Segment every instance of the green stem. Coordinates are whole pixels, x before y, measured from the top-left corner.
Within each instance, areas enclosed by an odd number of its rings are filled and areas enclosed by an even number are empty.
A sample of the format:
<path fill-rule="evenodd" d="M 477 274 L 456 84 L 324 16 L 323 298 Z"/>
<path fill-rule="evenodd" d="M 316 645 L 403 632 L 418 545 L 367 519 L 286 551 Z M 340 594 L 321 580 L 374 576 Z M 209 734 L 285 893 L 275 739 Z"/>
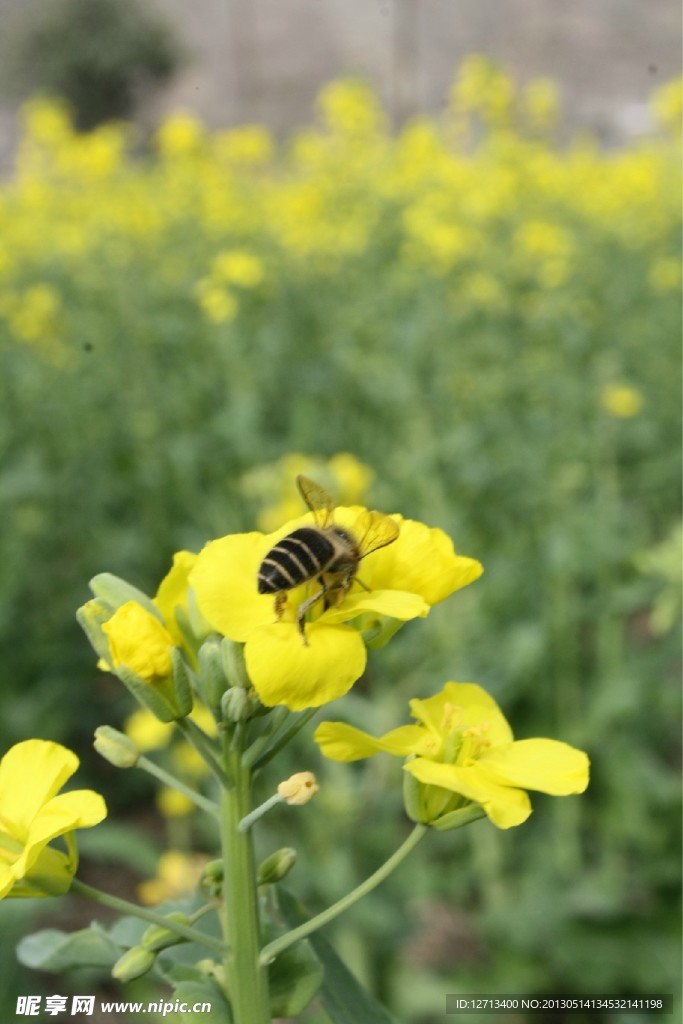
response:
<path fill-rule="evenodd" d="M 71 884 L 71 890 L 99 904 L 110 908 L 124 914 L 134 916 L 148 922 L 162 927 L 187 941 L 203 945 L 222 958 L 226 956 L 226 949 L 220 941 L 172 919 L 86 884 L 74 877 Z"/>
<path fill-rule="evenodd" d="M 189 718 L 177 720 L 175 724 L 189 743 L 195 748 L 220 783 L 222 788 L 227 789 L 231 788 L 233 784 L 232 780 L 225 773 L 213 751 L 210 738 L 193 722 Z"/>
<path fill-rule="evenodd" d="M 283 706 L 279 706 L 273 710 L 268 717 L 264 732 L 255 739 L 246 750 L 243 756 L 243 763 L 251 766 L 262 754 L 273 740 L 284 724 L 290 716 L 289 710 Z"/>
<path fill-rule="evenodd" d="M 357 887 L 323 912 L 272 942 L 264 948 L 261 954 L 261 962 L 268 965 L 283 951 L 296 942 L 327 924 L 371 891 L 388 877 L 410 853 L 429 830 L 429 826 L 422 824 L 416 824 L 413 830 L 404 842 L 382 866 Z"/>
<path fill-rule="evenodd" d="M 230 956 L 225 961 L 226 973 L 235 1024 L 271 1024 L 267 971 L 260 961 L 260 936 L 256 876 L 251 833 L 239 831 L 239 823 L 250 813 L 251 795 L 251 778 L 249 769 L 242 764 L 242 749 L 232 749 L 230 741 L 226 736 L 226 767 L 235 782 L 233 789 L 223 791 L 221 810 L 221 834 L 224 865 L 224 929 L 231 946 Z"/>
<path fill-rule="evenodd" d="M 287 745 L 290 741 L 311 719 L 317 712 L 319 708 L 311 708 L 302 713 L 296 721 L 292 723 L 289 727 L 273 745 L 261 755 L 255 758 L 253 766 L 254 770 L 260 769 L 266 764 L 282 749 Z M 246 757 L 249 757 L 250 751 L 247 751 Z"/>
<path fill-rule="evenodd" d="M 244 832 L 251 828 L 254 823 L 266 813 L 275 806 L 284 802 L 284 798 L 278 793 L 276 793 L 252 811 L 241 820 L 238 827 L 240 832 Z"/>
<path fill-rule="evenodd" d="M 148 759 L 144 756 L 140 756 L 137 762 L 137 767 L 143 769 L 166 785 L 183 794 L 197 806 L 215 818 L 219 817 L 219 813 L 217 805 L 158 765 Z"/>

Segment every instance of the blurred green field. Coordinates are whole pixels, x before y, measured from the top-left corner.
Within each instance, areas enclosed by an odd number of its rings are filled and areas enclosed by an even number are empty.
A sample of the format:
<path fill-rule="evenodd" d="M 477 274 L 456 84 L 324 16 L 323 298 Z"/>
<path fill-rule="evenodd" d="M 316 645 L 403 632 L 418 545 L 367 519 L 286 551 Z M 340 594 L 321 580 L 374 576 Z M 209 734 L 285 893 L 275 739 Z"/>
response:
<path fill-rule="evenodd" d="M 526 826 L 503 834 L 484 823 L 430 839 L 391 881 L 330 930 L 348 961 L 405 1024 L 441 1022 L 446 992 L 679 992 L 680 766 L 680 252 L 679 89 L 669 85 L 653 98 L 658 133 L 620 150 L 603 152 L 588 138 L 559 145 L 555 94 L 549 82 L 533 82 L 523 90 L 476 57 L 464 65 L 441 122 L 415 121 L 393 136 L 371 92 L 358 82 L 333 82 L 321 94 L 316 123 L 280 145 L 257 125 L 211 134 L 187 114 L 170 118 L 149 146 L 128 126 L 109 125 L 79 136 L 58 104 L 30 103 L 15 178 L 0 188 L 1 475 L 0 606 L 3 747 L 32 735 L 62 740 L 79 751 L 94 779 L 99 765 L 88 753 L 93 728 L 105 720 L 118 726 L 131 709 L 118 689 L 99 675 L 73 616 L 96 572 L 113 571 L 153 594 L 175 551 L 254 524 L 264 505 L 294 494 L 293 452 L 320 458 L 329 485 L 342 484 L 324 460 L 346 451 L 375 471 L 370 503 L 447 529 L 460 552 L 482 560 L 485 576 L 373 656 L 366 679 L 328 713 L 383 730 L 404 721 L 408 697 L 432 694 L 448 679 L 477 681 L 493 693 L 519 736 L 552 735 L 589 751 L 594 769 L 587 795 L 558 802 L 536 796 L 537 812 Z M 294 886 L 314 909 L 336 898 L 368 874 L 405 834 L 398 771 L 388 758 L 355 770 L 318 762 L 304 739 L 292 764 L 316 767 L 325 785 L 314 812 L 306 816 Z M 140 792 L 125 776 L 108 802 L 124 809 Z M 1 972 L 11 997 L 16 965 L 6 956 Z M 9 928 L 19 911 L 2 906 L 0 920 Z M 265 852 L 292 836 L 270 835 Z"/>

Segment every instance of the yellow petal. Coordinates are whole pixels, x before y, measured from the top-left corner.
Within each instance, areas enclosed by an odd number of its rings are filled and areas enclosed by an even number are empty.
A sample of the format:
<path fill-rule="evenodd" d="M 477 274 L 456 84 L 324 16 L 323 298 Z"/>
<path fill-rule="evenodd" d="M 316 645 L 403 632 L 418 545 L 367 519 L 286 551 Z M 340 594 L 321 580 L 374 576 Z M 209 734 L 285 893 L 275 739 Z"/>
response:
<path fill-rule="evenodd" d="M 425 617 L 429 611 L 429 606 L 420 595 L 396 590 L 377 590 L 369 593 L 362 591 L 347 594 L 339 606 L 330 608 L 324 612 L 324 621 L 330 624 L 348 621 L 359 615 L 368 612 L 379 614 L 404 621 L 417 617 Z"/>
<path fill-rule="evenodd" d="M 405 756 L 419 748 L 425 735 L 424 730 L 417 726 L 403 726 L 391 731 L 379 739 L 345 723 L 333 722 L 323 722 L 316 729 L 313 737 L 325 757 L 337 761 L 348 762 L 372 756 L 379 752 L 386 752 L 400 756 Z"/>
<path fill-rule="evenodd" d="M 195 593 L 199 610 L 213 628 L 223 635 L 243 643 L 254 630 L 274 621 L 273 596 L 259 594 L 257 588 L 257 575 L 261 562 L 273 544 L 272 535 L 253 533 L 229 535 L 211 542 L 202 549 L 189 575 L 189 581 Z"/>
<path fill-rule="evenodd" d="M 171 654 L 174 643 L 172 636 L 155 615 L 150 612 L 135 601 L 128 601 L 120 607 L 102 627 L 103 632 L 107 635 L 113 668 L 125 667 L 142 679 L 149 682 L 170 676 L 172 668 Z"/>
<path fill-rule="evenodd" d="M 252 633 L 245 646 L 245 658 L 248 675 L 262 703 L 267 706 L 282 704 L 295 711 L 323 705 L 345 694 L 364 671 L 366 660 L 365 648 L 361 637 L 354 629 L 344 626 L 330 625 L 317 621 L 306 626 L 306 646 L 295 624 L 282 622 L 265 626 Z"/>
<path fill-rule="evenodd" d="M 181 551 L 174 555 L 172 568 L 161 582 L 154 599 L 154 603 L 162 615 L 167 628 L 173 637 L 175 644 L 179 647 L 183 641 L 182 635 L 176 623 L 175 614 L 176 607 L 187 607 L 188 576 L 198 556 L 190 551 Z"/>
<path fill-rule="evenodd" d="M 400 534 L 395 542 L 368 557 L 362 564 L 363 582 L 373 590 L 393 589 L 406 591 L 421 595 L 428 604 L 432 606 L 479 577 L 484 569 L 477 560 L 456 554 L 451 540 L 441 529 L 428 527 L 424 524 L 394 515 L 394 519 L 400 524 Z"/>
<path fill-rule="evenodd" d="M 538 738 L 514 742 L 510 746 L 494 748 L 484 753 L 477 764 L 491 779 L 502 784 L 535 790 L 558 796 L 580 793 L 586 790 L 589 779 L 589 759 L 585 753 L 565 743 L 549 739 Z"/>
<path fill-rule="evenodd" d="M 79 828 L 92 827 L 103 820 L 107 812 L 105 802 L 100 795 L 90 790 L 79 790 L 57 795 L 40 809 L 31 824 L 24 841 L 26 846 L 17 861 L 17 869 L 22 875 L 32 866 L 42 849 L 53 839 Z"/>
<path fill-rule="evenodd" d="M 429 785 L 434 785 L 460 794 L 470 800 L 481 805 L 489 818 L 498 827 L 504 829 L 521 824 L 531 814 L 531 805 L 527 794 L 524 790 L 498 784 L 480 771 L 478 764 L 465 767 L 438 763 L 421 758 L 415 758 L 403 767 L 422 782 Z"/>
<path fill-rule="evenodd" d="M 0 764 L 0 825 L 23 841 L 26 837 L 30 824 L 37 813 L 59 790 L 78 768 L 79 760 L 73 752 L 59 744 L 38 739 L 30 739 L 14 745 L 4 756 Z"/>
<path fill-rule="evenodd" d="M 511 729 L 496 702 L 483 688 L 476 684 L 447 682 L 441 692 L 430 698 L 410 701 L 411 713 L 417 720 L 422 722 L 435 735 L 445 736 L 455 728 L 479 728 L 486 742 L 492 746 L 511 743 L 513 738 Z"/>

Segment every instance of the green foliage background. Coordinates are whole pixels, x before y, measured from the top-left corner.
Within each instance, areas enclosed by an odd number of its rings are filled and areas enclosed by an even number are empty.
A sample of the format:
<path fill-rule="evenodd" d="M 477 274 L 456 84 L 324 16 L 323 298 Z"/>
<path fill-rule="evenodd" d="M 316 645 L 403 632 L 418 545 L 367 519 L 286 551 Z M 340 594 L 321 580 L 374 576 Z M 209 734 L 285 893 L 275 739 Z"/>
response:
<path fill-rule="evenodd" d="M 679 988 L 679 638 L 675 629 L 679 530 L 679 199 L 675 140 L 667 132 L 622 152 L 602 153 L 583 140 L 563 150 L 553 140 L 551 91 L 519 93 L 483 61 L 463 72 L 443 125 L 419 122 L 393 138 L 370 92 L 353 83 L 331 85 L 321 97 L 321 121 L 277 151 L 264 131 L 249 127 L 209 137 L 188 117 L 173 118 L 161 130 L 153 153 L 125 156 L 130 130 L 108 126 L 89 136 L 74 135 L 58 106 L 31 106 L 16 179 L 0 191 L 0 451 L 0 628 L 2 635 L 3 745 L 34 735 L 66 741 L 88 761 L 91 730 L 104 720 L 118 725 L 130 708 L 98 672 L 72 617 L 94 573 L 110 570 L 153 593 L 174 552 L 253 525 L 259 510 L 245 479 L 255 466 L 269 465 L 274 489 L 283 486 L 277 461 L 291 451 L 326 457 L 347 450 L 376 471 L 371 504 L 445 528 L 460 551 L 484 562 L 483 580 L 403 630 L 372 662 L 366 679 L 330 713 L 381 731 L 404 721 L 410 696 L 428 696 L 447 679 L 479 681 L 497 697 L 518 736 L 553 735 L 588 750 L 594 767 L 587 795 L 562 801 L 538 796 L 530 823 L 507 834 L 479 822 L 460 833 L 434 836 L 391 881 L 340 922 L 332 936 L 351 964 L 403 1022 L 426 1024 L 441 1019 L 446 991 L 677 992 Z M 358 769 L 317 763 L 306 739 L 292 756 L 292 770 L 313 766 L 324 784 L 320 799 L 297 818 L 283 814 L 263 840 L 264 854 L 302 830 L 295 885 L 312 910 L 332 901 L 368 874 L 405 834 L 398 768 L 387 758 Z M 113 805 L 137 798 L 138 788 L 117 776 Z M 657 108 L 666 121 L 672 93 Z M 1 907 L 8 928 L 18 912 Z"/>

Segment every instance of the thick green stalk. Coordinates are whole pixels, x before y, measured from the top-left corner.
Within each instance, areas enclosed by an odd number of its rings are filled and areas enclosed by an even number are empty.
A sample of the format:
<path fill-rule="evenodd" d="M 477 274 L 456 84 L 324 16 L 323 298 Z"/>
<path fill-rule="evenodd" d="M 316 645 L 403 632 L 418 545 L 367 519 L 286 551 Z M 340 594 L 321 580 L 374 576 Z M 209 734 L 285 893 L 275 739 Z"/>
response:
<path fill-rule="evenodd" d="M 271 1024 L 269 1000 L 267 970 L 260 962 L 261 945 L 258 910 L 258 901 L 251 832 L 239 832 L 239 823 L 251 810 L 251 781 L 249 768 L 241 763 L 242 750 L 232 750 L 226 741 L 225 766 L 228 776 L 234 780 L 234 786 L 229 790 L 224 790 L 221 800 L 221 833 L 224 864 L 224 925 L 230 948 L 230 954 L 226 959 L 226 973 L 235 1024 Z"/>

